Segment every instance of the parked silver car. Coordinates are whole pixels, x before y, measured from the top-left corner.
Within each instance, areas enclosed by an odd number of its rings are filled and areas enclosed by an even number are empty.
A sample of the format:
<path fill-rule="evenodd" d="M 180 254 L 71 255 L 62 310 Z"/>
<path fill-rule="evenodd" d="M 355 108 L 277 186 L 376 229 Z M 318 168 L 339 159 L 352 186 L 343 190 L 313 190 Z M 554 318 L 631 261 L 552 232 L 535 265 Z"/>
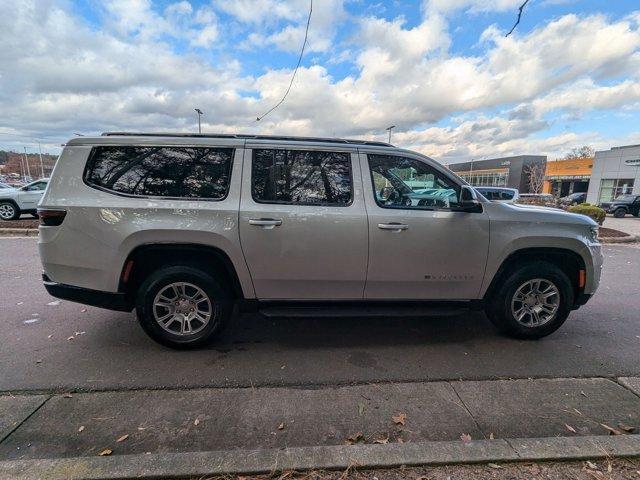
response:
<path fill-rule="evenodd" d="M 16 220 L 24 213 L 28 213 L 37 216 L 37 207 L 38 203 L 42 197 L 48 182 L 46 177 L 19 188 L 0 188 L 0 220 Z"/>
<path fill-rule="evenodd" d="M 276 315 L 314 313 L 330 311 L 356 313 L 383 305 L 400 314 L 404 308 L 483 308 L 492 322 L 503 331 L 520 338 L 540 338 L 558 329 L 572 310 L 584 304 L 597 291 L 602 261 L 597 224 L 587 217 L 541 208 L 488 202 L 454 174 L 430 158 L 383 143 L 335 139 L 222 135 L 117 134 L 71 139 L 63 150 L 41 204 L 39 246 L 46 288 L 53 296 L 116 310 L 136 310 L 143 329 L 158 342 L 174 347 L 198 346 L 211 340 L 230 317 L 234 304 Z"/>

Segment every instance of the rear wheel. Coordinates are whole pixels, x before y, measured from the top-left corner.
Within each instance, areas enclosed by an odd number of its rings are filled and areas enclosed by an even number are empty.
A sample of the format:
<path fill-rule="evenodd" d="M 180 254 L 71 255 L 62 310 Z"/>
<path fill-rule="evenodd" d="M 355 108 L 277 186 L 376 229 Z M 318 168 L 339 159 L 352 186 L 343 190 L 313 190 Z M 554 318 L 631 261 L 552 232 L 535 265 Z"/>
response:
<path fill-rule="evenodd" d="M 574 298 L 571 281 L 563 271 L 554 265 L 546 262 L 541 262 L 521 267 L 512 271 L 503 281 L 487 304 L 486 311 L 487 316 L 495 326 L 503 332 L 516 338 L 529 339 L 538 339 L 553 333 L 563 324 L 570 313 Z"/>
<path fill-rule="evenodd" d="M 173 348 L 192 348 L 201 346 L 211 342 L 231 315 L 232 305 L 230 296 L 212 275 L 199 269 L 188 266 L 172 266 L 157 270 L 150 275 L 139 288 L 136 305 L 138 319 L 143 328 L 155 341 Z"/>
<path fill-rule="evenodd" d="M 626 214 L 626 210 L 623 208 L 619 208 L 614 211 L 614 217 L 617 218 L 623 218 Z"/>
<path fill-rule="evenodd" d="M 0 219 L 6 221 L 15 220 L 20 217 L 20 211 L 16 205 L 12 202 L 8 201 L 0 201 Z"/>

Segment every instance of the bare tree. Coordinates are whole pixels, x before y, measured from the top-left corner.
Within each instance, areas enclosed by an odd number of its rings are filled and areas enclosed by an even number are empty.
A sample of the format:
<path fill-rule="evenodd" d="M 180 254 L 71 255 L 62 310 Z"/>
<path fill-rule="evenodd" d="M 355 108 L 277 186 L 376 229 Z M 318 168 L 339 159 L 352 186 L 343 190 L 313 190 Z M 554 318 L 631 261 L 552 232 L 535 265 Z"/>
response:
<path fill-rule="evenodd" d="M 542 193 L 545 178 L 545 174 L 546 166 L 540 163 L 533 163 L 525 166 L 524 170 L 527 177 L 527 184 L 529 188 L 529 192 L 537 194 Z"/>
<path fill-rule="evenodd" d="M 587 145 L 577 148 L 573 148 L 570 152 L 563 157 L 565 160 L 569 160 L 589 158 L 594 158 L 595 152 L 593 148 Z"/>

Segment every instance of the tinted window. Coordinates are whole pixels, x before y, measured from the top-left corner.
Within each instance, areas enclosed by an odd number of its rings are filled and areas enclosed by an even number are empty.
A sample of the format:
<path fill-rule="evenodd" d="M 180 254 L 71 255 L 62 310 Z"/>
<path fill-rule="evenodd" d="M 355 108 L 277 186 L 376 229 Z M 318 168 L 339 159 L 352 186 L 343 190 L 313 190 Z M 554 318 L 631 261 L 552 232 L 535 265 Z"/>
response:
<path fill-rule="evenodd" d="M 42 191 L 46 189 L 47 182 L 37 182 L 27 186 L 27 191 Z"/>
<path fill-rule="evenodd" d="M 177 198 L 198 198 L 219 200 L 225 198 L 228 192 L 232 163 L 233 149 L 225 148 L 163 147 L 109 146 L 95 148 L 87 166 L 85 177 L 88 184 L 125 194 L 145 196 Z"/>
<path fill-rule="evenodd" d="M 451 180 L 424 162 L 404 157 L 384 155 L 368 155 L 369 162 L 375 194 L 375 199 L 378 205 L 385 208 L 408 208 L 423 209 L 448 208 L 457 206 L 459 202 L 459 187 Z"/>
<path fill-rule="evenodd" d="M 253 153 L 252 174 L 252 194 L 255 201 L 263 203 L 276 203 L 343 206 L 351 203 L 352 187 L 350 157 L 348 153 L 337 152 L 269 149 L 254 149 Z"/>

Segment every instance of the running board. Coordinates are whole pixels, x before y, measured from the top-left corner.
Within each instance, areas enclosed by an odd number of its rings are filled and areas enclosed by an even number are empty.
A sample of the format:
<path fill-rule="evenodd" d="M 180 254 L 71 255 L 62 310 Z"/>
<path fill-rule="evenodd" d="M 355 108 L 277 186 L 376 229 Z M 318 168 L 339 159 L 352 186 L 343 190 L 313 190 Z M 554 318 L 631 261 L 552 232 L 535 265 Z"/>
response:
<path fill-rule="evenodd" d="M 312 304 L 306 305 L 302 302 L 291 304 L 273 304 L 261 302 L 258 306 L 258 312 L 267 317 L 302 317 L 317 318 L 340 317 L 420 317 L 429 316 L 438 317 L 459 315 L 474 310 L 479 310 L 476 302 L 448 302 L 452 305 L 444 305 L 440 302 L 436 304 L 423 303 L 401 304 L 391 305 L 387 303 L 378 306 L 373 302 L 362 304 L 340 304 L 336 305 L 328 304 Z"/>

